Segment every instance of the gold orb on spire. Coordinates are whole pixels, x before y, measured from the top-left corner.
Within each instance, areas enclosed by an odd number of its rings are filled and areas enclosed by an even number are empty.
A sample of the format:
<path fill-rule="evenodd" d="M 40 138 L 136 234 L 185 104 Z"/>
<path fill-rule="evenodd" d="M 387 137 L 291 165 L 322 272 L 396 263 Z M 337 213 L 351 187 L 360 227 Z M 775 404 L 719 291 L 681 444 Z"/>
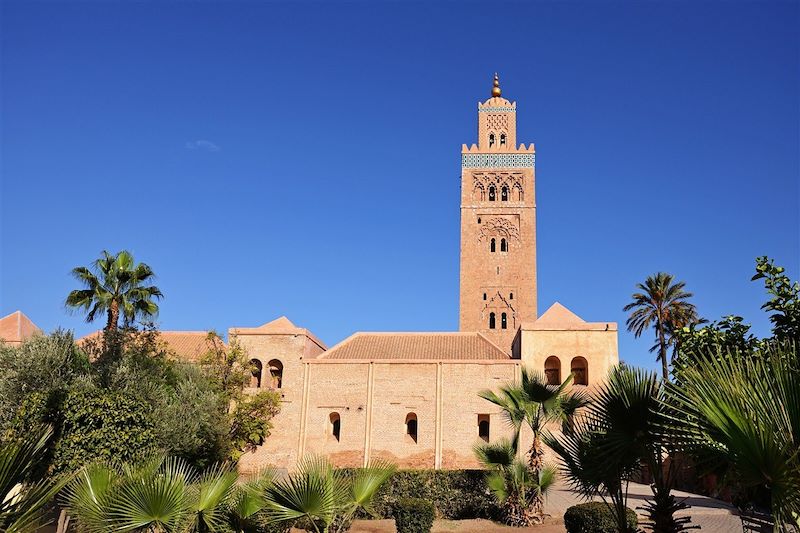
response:
<path fill-rule="evenodd" d="M 499 77 L 497 73 L 495 73 L 494 76 L 493 86 L 491 94 L 492 94 L 492 97 L 500 97 L 501 95 L 501 90 L 499 81 Z"/>

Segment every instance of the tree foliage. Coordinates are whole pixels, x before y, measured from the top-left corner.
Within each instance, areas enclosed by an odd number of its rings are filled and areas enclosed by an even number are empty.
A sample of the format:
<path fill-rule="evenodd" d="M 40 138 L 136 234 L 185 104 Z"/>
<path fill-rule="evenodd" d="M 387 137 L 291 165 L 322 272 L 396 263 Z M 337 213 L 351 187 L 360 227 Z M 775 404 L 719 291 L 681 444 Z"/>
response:
<path fill-rule="evenodd" d="M 771 298 L 760 307 L 770 313 L 770 320 L 773 325 L 773 335 L 780 340 L 789 340 L 800 343 L 800 282 L 796 281 L 792 282 L 786 274 L 783 267 L 775 266 L 774 261 L 766 256 L 756 258 L 756 273 L 751 280 L 763 279 L 765 287 Z"/>
<path fill-rule="evenodd" d="M 694 294 L 684 290 L 686 282 L 680 281 L 676 282 L 671 274 L 659 272 L 636 285 L 640 292 L 632 294 L 632 302 L 626 305 L 622 310 L 631 313 L 626 322 L 628 328 L 637 338 L 652 326 L 657 339 L 651 351 L 658 351 L 657 359 L 662 363 L 662 376 L 665 381 L 669 380 L 668 349 L 674 342 L 673 334 L 682 328 L 698 321 L 696 307 L 688 301 Z"/>
<path fill-rule="evenodd" d="M 797 378 L 800 367 L 800 357 L 796 344 L 787 341 L 782 343 L 771 343 L 761 350 L 758 357 L 749 357 L 734 353 L 724 358 L 715 353 L 697 354 L 693 363 L 678 369 L 679 385 L 668 385 L 664 402 L 674 412 L 663 424 L 663 431 L 673 436 L 684 449 L 698 457 L 716 457 L 719 463 L 727 466 L 730 478 L 743 487 L 761 488 L 770 495 L 772 512 L 778 529 L 784 530 L 784 524 L 793 523 L 800 527 L 800 382 Z"/>
<path fill-rule="evenodd" d="M 119 319 L 123 318 L 123 324 L 128 327 L 134 324 L 137 318 L 142 317 L 150 318 L 158 314 L 158 306 L 155 300 L 160 299 L 163 295 L 157 286 L 148 284 L 155 276 L 154 271 L 145 263 L 136 263 L 131 253 L 124 250 L 114 254 L 104 250 L 99 258 L 92 263 L 91 267 L 77 267 L 72 270 L 72 274 L 84 287 L 70 292 L 65 303 L 67 307 L 86 312 L 86 322 L 93 322 L 99 314 L 107 313 L 106 330 L 116 330 L 119 326 Z"/>

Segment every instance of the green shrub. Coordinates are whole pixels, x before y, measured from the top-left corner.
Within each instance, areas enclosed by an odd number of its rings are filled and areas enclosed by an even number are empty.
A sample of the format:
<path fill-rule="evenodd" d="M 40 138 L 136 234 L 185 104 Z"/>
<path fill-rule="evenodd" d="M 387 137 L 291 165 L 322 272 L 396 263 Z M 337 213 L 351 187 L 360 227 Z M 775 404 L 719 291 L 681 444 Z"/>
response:
<path fill-rule="evenodd" d="M 589 502 L 577 505 L 568 508 L 564 516 L 564 524 L 568 533 L 616 533 L 618 529 L 612 508 L 604 502 Z M 626 514 L 628 519 L 628 523 L 632 530 L 635 530 L 638 522 L 635 512 L 627 507 Z"/>
<path fill-rule="evenodd" d="M 431 501 L 418 498 L 405 498 L 398 501 L 394 511 L 394 516 L 397 533 L 430 533 L 434 519 L 434 506 Z"/>
<path fill-rule="evenodd" d="M 392 518 L 398 502 L 405 498 L 420 498 L 433 502 L 438 517 L 452 520 L 481 518 L 488 519 L 499 519 L 499 509 L 493 496 L 486 485 L 485 470 L 399 470 L 382 486 L 373 501 L 373 507 L 381 518 Z M 355 469 L 347 469 L 350 473 L 354 473 Z M 363 514 L 358 518 L 370 518 Z"/>

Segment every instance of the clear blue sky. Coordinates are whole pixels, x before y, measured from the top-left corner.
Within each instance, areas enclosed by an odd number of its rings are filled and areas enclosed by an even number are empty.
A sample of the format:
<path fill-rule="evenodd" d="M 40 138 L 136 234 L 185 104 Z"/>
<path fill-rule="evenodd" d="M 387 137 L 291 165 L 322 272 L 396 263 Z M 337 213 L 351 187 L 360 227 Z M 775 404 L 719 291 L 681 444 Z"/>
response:
<path fill-rule="evenodd" d="M 332 345 L 357 330 L 437 331 L 457 329 L 460 145 L 476 141 L 476 103 L 488 96 L 492 73 L 499 71 L 505 96 L 518 102 L 518 140 L 537 146 L 539 312 L 558 300 L 589 321 L 619 321 L 621 359 L 655 368 L 648 337 L 638 341 L 625 331 L 623 311 L 636 282 L 661 269 L 684 279 L 704 317 L 742 314 L 760 336 L 769 332 L 762 286 L 750 281 L 756 255 L 769 254 L 800 278 L 800 52 L 800 2 L 653 2 L 407 3 L 7 2 L 2 3 L 2 228 L 0 314 L 21 309 L 46 331 L 62 325 L 81 335 L 98 327 L 64 311 L 63 298 L 77 285 L 68 274 L 71 267 L 90 263 L 102 249 L 128 249 L 155 269 L 164 295 L 159 321 L 163 329 L 201 329 L 259 325 L 283 314 Z"/>

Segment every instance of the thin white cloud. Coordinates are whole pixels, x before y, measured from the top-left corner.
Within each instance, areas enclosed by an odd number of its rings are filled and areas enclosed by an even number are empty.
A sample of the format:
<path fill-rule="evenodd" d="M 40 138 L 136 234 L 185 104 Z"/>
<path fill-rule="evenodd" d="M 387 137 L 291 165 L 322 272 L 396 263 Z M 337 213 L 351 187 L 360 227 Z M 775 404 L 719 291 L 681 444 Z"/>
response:
<path fill-rule="evenodd" d="M 190 141 L 186 141 L 186 148 L 190 150 L 202 150 L 210 152 L 218 152 L 222 148 L 210 140 L 202 140 Z"/>

